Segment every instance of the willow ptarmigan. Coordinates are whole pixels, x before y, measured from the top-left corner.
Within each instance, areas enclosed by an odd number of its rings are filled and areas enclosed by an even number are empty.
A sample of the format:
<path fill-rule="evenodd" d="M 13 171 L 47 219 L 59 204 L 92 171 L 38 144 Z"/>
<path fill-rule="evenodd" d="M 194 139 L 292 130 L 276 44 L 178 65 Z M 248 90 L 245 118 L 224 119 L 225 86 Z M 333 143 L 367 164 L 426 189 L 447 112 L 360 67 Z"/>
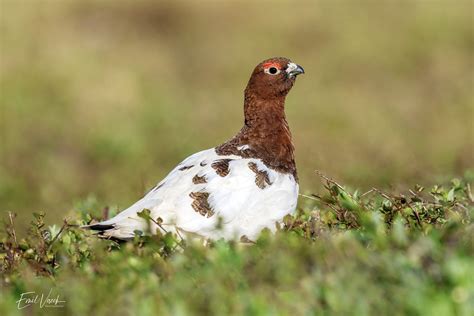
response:
<path fill-rule="evenodd" d="M 136 214 L 147 208 L 152 218 L 161 220 L 161 227 L 152 222 L 151 232 L 161 229 L 174 232 L 180 236 L 197 235 L 206 239 L 244 239 L 254 240 L 264 227 L 275 231 L 276 222 L 294 211 L 296 207 L 299 188 L 291 135 L 284 111 L 285 98 L 292 87 L 297 75 L 304 73 L 303 68 L 286 58 L 272 58 L 262 62 L 255 68 L 245 89 L 244 102 L 244 125 L 238 134 L 220 146 L 193 154 L 183 161 L 141 199 L 111 219 L 86 227 L 99 231 L 101 236 L 125 240 L 133 238 L 136 231 L 147 231 L 148 223 Z"/>

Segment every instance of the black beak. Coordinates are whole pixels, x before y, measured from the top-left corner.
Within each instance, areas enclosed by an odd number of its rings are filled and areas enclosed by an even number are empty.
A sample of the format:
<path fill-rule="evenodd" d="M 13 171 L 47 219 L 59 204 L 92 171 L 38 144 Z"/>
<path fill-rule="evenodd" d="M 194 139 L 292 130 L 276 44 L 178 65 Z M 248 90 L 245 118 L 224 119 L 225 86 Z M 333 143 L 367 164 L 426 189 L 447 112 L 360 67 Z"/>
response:
<path fill-rule="evenodd" d="M 298 75 L 303 74 L 305 73 L 303 67 L 294 63 L 289 63 L 287 67 L 286 71 L 289 77 L 295 77 Z"/>

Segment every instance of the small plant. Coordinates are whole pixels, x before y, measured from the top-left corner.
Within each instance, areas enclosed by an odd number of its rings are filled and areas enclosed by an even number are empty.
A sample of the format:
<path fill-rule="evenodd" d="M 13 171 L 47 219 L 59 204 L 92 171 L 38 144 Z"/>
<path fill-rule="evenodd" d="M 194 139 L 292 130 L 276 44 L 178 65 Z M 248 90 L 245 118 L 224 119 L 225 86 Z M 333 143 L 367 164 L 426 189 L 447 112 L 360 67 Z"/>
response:
<path fill-rule="evenodd" d="M 325 190 L 319 194 L 303 194 L 297 215 L 285 217 L 273 235 L 264 231 L 256 242 L 245 246 L 237 242 L 214 241 L 205 246 L 200 242 L 182 241 L 180 237 L 162 228 L 160 218 L 151 218 L 149 210 L 143 210 L 139 216 L 158 227 L 154 236 L 139 231 L 131 242 L 121 243 L 107 239 L 102 239 L 79 227 L 102 215 L 90 215 L 91 200 L 78 206 L 79 212 L 59 226 L 45 227 L 43 213 L 36 213 L 24 238 L 15 229 L 15 214 L 9 213 L 0 236 L 1 282 L 0 310 L 10 315 L 18 312 L 18 302 L 22 293 L 31 292 L 42 294 L 54 290 L 64 303 L 59 309 L 47 309 L 33 304 L 27 308 L 39 314 L 163 314 L 310 314 L 317 313 L 356 314 L 398 314 L 447 314 L 470 315 L 474 310 L 474 231 L 472 221 L 474 205 L 470 184 L 466 179 L 456 179 L 445 185 L 438 185 L 429 190 L 418 185 L 404 193 L 393 194 L 374 188 L 364 193 L 347 188 L 319 172 Z"/>

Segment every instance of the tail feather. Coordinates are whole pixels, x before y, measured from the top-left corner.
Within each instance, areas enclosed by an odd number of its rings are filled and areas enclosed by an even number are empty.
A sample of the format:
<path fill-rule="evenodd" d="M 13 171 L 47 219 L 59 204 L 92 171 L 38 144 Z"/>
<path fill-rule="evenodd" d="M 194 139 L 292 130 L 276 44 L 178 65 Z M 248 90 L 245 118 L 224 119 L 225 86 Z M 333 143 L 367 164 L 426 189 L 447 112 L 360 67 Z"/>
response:
<path fill-rule="evenodd" d="M 82 226 L 85 229 L 90 229 L 98 232 L 97 235 L 104 238 L 114 238 L 122 240 L 128 240 L 133 239 L 136 230 L 145 231 L 146 227 L 146 222 L 137 215 L 138 212 L 144 209 L 151 207 L 157 203 L 157 200 L 153 200 L 141 199 L 131 206 L 110 219 L 98 223 Z"/>
<path fill-rule="evenodd" d="M 114 223 L 110 224 L 109 221 L 110 220 L 93 224 L 82 226 L 82 228 L 92 230 L 97 232 L 97 236 L 104 238 L 113 238 L 121 240 L 128 240 L 133 239 L 136 230 L 145 231 L 146 227 L 146 222 L 139 218 L 136 219 L 128 219 L 120 220 Z"/>
<path fill-rule="evenodd" d="M 116 226 L 112 225 L 106 225 L 99 223 L 95 224 L 94 224 L 82 226 L 82 228 L 91 229 L 91 230 L 100 231 L 104 231 L 112 229 Z"/>

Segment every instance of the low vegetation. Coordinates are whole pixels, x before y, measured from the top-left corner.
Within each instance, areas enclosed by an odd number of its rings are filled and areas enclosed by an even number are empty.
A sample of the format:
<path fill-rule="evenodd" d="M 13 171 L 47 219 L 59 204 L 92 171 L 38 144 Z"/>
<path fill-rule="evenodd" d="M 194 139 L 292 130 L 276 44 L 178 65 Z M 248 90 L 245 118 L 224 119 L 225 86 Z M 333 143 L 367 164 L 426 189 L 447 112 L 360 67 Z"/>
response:
<path fill-rule="evenodd" d="M 474 311 L 474 227 L 472 223 L 474 207 L 471 185 L 474 176 L 468 172 L 463 178 L 429 188 L 417 186 L 405 192 L 394 194 L 375 189 L 363 192 L 346 188 L 320 173 L 324 190 L 319 194 L 303 195 L 296 216 L 286 216 L 275 235 L 265 231 L 255 243 L 215 241 L 207 245 L 196 242 L 185 242 L 170 233 L 136 237 L 133 242 L 123 243 L 97 238 L 78 226 L 102 218 L 104 214 L 91 199 L 77 205 L 76 212 L 65 220 L 62 226 L 45 226 L 43 213 L 35 214 L 25 239 L 18 236 L 14 214 L 8 214 L 1 236 L 1 279 L 0 314 L 7 315 L 28 312 L 42 314 L 100 315 L 104 314 L 167 315 L 231 315 L 236 314 L 259 315 L 365 314 L 382 315 L 471 315 Z M 41 306 L 41 294 L 59 299 L 60 308 Z M 25 292 L 40 294 L 39 302 L 30 304 L 20 299 Z"/>

